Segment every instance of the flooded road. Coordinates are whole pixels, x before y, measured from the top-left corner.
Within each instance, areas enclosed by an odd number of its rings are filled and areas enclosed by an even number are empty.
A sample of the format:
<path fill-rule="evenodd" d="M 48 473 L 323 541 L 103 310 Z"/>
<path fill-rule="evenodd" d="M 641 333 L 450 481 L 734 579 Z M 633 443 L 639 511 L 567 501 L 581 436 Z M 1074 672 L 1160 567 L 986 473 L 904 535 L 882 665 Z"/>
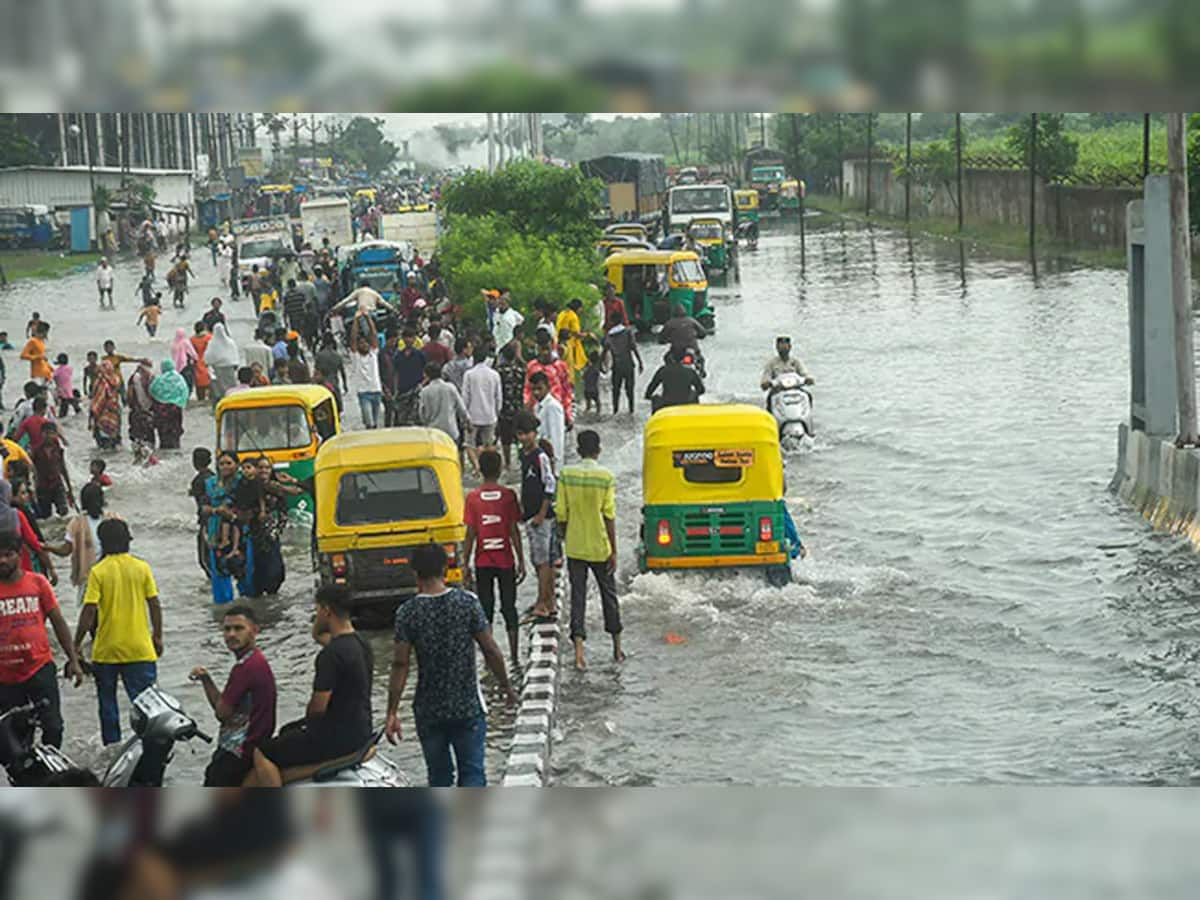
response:
<path fill-rule="evenodd" d="M 829 224 L 809 231 L 806 266 L 802 269 L 798 234 L 775 228 L 742 261 L 740 282 L 715 292 L 719 331 L 706 344 L 710 399 L 760 402 L 757 380 L 777 334 L 787 334 L 816 377 L 816 451 L 788 459 L 788 501 L 812 555 L 794 566 L 797 583 L 780 590 L 747 573 L 637 575 L 634 554 L 640 497 L 640 429 L 604 424 L 605 462 L 618 472 L 627 665 L 566 674 L 555 764 L 557 783 L 652 785 L 695 783 L 912 784 L 967 782 L 1189 783 L 1199 755 L 1196 660 L 1200 653 L 1193 590 L 1200 564 L 1174 540 L 1154 534 L 1106 491 L 1115 463 L 1116 424 L 1128 413 L 1125 273 L 1050 267 L 1035 282 L 1026 264 L 993 260 L 969 250 L 962 267 L 957 244 Z M 599 661 L 608 643 L 597 629 L 590 653 Z"/>
<path fill-rule="evenodd" d="M 600 421 L 604 463 L 617 472 L 621 587 L 628 662 L 613 666 L 592 597 L 589 672 L 564 676 L 553 776 L 560 784 L 922 784 L 960 782 L 1190 782 L 1197 757 L 1197 612 L 1190 593 L 1200 568 L 1192 554 L 1172 540 L 1153 534 L 1105 490 L 1115 462 L 1115 434 L 1128 405 L 1124 273 L 1060 268 L 1033 280 L 1026 266 L 970 252 L 961 268 L 957 244 L 906 239 L 901 233 L 811 228 L 803 270 L 797 234 L 774 228 L 743 258 L 740 281 L 714 290 L 719 330 L 707 343 L 710 400 L 759 401 L 757 379 L 777 333 L 787 333 L 816 377 L 816 450 L 788 459 L 788 501 L 812 556 L 794 566 L 796 584 L 774 590 L 756 573 L 637 575 L 634 552 L 640 504 L 641 424 L 645 415 Z M 206 665 L 222 679 L 229 665 L 204 578 L 194 561 L 194 512 L 187 494 L 192 446 L 213 444 L 212 414 L 195 405 L 187 413 L 183 448 L 149 469 L 132 469 L 128 451 L 110 455 L 110 508 L 132 522 L 135 552 L 152 563 L 164 603 L 166 646 L 159 680 L 209 723 L 201 690 L 185 680 L 193 665 Z M 15 340 L 33 309 L 52 323 L 50 353 L 66 351 L 80 373 L 85 352 L 111 336 L 121 352 L 163 359 L 176 326 L 192 327 L 215 290 L 215 271 L 200 253 L 187 311 L 166 310 L 157 342 L 136 327 L 135 267 L 118 266 L 117 312 L 99 312 L 89 273 L 0 291 L 0 310 Z M 294 535 L 286 556 L 290 575 L 279 597 L 257 601 L 265 621 L 262 644 L 281 684 L 279 722 L 300 717 L 308 696 L 315 648 L 308 634 L 313 594 L 306 535 Z M 94 689 L 64 687 L 68 755 L 101 767 Z M 83 419 L 67 419 L 72 477 L 81 482 L 94 449 Z M 167 777 L 174 783 L 198 782 L 210 748 L 182 747 Z M 391 640 L 376 634 L 376 717 L 382 721 Z M 251 338 L 250 303 L 226 304 L 239 344 Z M 390 755 L 423 782 L 419 746 L 410 738 Z M 494 710 L 489 765 L 496 774 L 507 739 L 502 716 Z M 5 400 L 11 405 L 28 369 L 10 352 Z M 61 600 L 72 625 L 79 611 L 71 590 L 61 590 Z"/>

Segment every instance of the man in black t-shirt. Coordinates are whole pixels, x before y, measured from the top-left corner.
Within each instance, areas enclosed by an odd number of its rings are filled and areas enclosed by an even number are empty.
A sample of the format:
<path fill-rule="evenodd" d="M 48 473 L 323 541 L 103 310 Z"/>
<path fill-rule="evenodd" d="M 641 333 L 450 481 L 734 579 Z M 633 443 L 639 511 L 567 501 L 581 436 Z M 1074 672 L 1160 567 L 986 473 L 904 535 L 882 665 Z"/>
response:
<path fill-rule="evenodd" d="M 314 639 L 324 647 L 317 656 L 313 692 L 303 720 L 284 726 L 276 738 L 262 743 L 254 753 L 256 787 L 282 787 L 281 769 L 311 765 L 353 754 L 364 747 L 371 737 L 373 726 L 371 695 L 374 661 L 370 646 L 355 630 L 350 620 L 349 593 L 345 587 L 329 585 L 317 591 L 317 614 L 312 631 Z"/>

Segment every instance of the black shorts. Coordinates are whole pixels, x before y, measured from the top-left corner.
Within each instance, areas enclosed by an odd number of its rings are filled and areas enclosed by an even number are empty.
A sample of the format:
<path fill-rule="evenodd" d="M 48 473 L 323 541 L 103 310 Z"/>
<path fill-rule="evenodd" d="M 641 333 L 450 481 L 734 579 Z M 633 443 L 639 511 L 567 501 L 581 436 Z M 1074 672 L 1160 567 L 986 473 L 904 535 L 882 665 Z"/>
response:
<path fill-rule="evenodd" d="M 515 424 L 515 415 L 507 415 L 501 414 L 498 420 L 497 427 L 497 439 L 503 445 L 508 446 L 514 444 L 516 440 L 514 422 Z"/>
<path fill-rule="evenodd" d="M 265 757 L 281 769 L 312 765 L 352 754 L 367 744 L 369 736 L 352 743 L 348 742 L 345 736 L 327 732 L 323 729 L 313 729 L 304 721 L 287 724 L 280 731 L 278 737 L 262 742 L 258 748 Z"/>
<path fill-rule="evenodd" d="M 249 773 L 253 770 L 253 756 L 251 748 L 246 748 L 245 754 L 240 757 L 224 750 L 218 750 L 205 771 L 204 787 L 240 787 Z"/>

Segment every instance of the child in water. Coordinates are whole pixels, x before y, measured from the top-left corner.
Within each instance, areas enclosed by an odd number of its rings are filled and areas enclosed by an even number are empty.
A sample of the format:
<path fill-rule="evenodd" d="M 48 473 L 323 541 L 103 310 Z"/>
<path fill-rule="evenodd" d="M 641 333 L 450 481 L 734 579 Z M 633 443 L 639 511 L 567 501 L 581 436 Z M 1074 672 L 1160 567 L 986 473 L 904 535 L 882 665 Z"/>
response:
<path fill-rule="evenodd" d="M 64 418 L 69 410 L 73 409 L 77 415 L 81 413 L 80 394 L 73 386 L 73 369 L 70 365 L 67 354 L 59 353 L 55 361 L 56 365 L 53 374 L 56 391 L 56 398 L 58 402 L 58 418 Z"/>
<path fill-rule="evenodd" d="M 143 307 L 135 324 L 140 324 L 144 321 L 148 336 L 153 339 L 155 337 L 161 314 L 161 293 L 156 293 L 152 304 Z"/>
<path fill-rule="evenodd" d="M 600 413 L 600 392 L 599 388 L 601 373 L 600 354 L 594 351 L 588 355 L 588 361 L 583 371 L 583 379 L 585 402 L 585 412 L 593 412 Z"/>
<path fill-rule="evenodd" d="M 112 480 L 106 473 L 106 461 L 97 457 L 90 462 L 89 466 L 90 482 L 96 484 L 102 488 L 112 487 L 113 483 Z"/>

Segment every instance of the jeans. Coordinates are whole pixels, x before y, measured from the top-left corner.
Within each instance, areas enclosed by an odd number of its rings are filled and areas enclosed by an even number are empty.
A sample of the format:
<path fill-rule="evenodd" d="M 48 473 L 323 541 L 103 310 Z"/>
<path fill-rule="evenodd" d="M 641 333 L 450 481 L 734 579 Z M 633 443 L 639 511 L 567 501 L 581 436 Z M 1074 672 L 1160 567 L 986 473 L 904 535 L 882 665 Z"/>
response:
<path fill-rule="evenodd" d="M 375 896 L 385 900 L 409 896 L 413 900 L 442 900 L 445 896 L 442 873 L 444 813 L 428 789 L 413 788 L 403 791 L 357 791 L 369 856 L 375 870 Z"/>
<path fill-rule="evenodd" d="M 600 589 L 605 629 L 611 635 L 621 634 L 622 628 L 614 574 L 608 570 L 607 561 L 594 562 L 568 558 L 567 562 L 571 596 L 570 635 L 572 639 L 586 639 L 585 620 L 586 616 L 587 577 L 590 569 Z"/>
<path fill-rule="evenodd" d="M 430 787 L 450 787 L 455 785 L 455 764 L 457 764 L 457 786 L 462 787 L 485 787 L 484 748 L 486 732 L 486 721 L 483 715 L 471 719 L 428 722 L 418 722 L 416 726 L 426 764 Z M 452 747 L 454 759 L 450 758 Z"/>
<path fill-rule="evenodd" d="M 117 743 L 121 740 L 120 716 L 116 691 L 118 679 L 122 682 L 129 700 L 133 700 L 144 690 L 155 683 L 157 675 L 157 662 L 112 663 L 101 663 L 93 662 L 92 666 L 97 686 L 102 740 L 106 746 Z"/>
<path fill-rule="evenodd" d="M 369 392 L 359 392 L 358 397 L 364 426 L 369 429 L 379 428 L 382 399 L 382 392 L 371 391 Z"/>
<path fill-rule="evenodd" d="M 21 706 L 31 701 L 47 701 L 47 706 L 40 711 L 39 718 L 42 731 L 42 743 L 57 748 L 61 748 L 64 728 L 60 708 L 60 696 L 57 681 L 58 670 L 54 661 L 45 665 L 24 682 L 0 685 L 0 712 Z"/>

